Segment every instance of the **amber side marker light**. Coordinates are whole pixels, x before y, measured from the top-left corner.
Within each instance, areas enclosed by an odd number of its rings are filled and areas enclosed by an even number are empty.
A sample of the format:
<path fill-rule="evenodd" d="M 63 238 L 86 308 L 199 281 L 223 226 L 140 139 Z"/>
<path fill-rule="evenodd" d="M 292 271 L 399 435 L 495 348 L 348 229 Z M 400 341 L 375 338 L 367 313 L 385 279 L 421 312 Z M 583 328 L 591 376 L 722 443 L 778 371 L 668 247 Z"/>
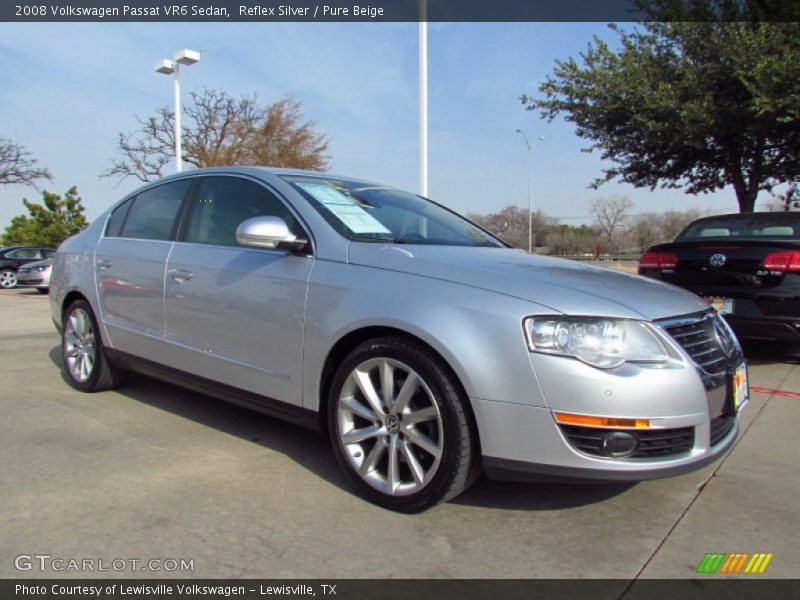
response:
<path fill-rule="evenodd" d="M 593 427 L 606 427 L 619 428 L 642 429 L 650 428 L 650 423 L 649 419 L 616 418 L 574 414 L 561 412 L 554 412 L 556 421 L 561 424 L 579 425 Z"/>

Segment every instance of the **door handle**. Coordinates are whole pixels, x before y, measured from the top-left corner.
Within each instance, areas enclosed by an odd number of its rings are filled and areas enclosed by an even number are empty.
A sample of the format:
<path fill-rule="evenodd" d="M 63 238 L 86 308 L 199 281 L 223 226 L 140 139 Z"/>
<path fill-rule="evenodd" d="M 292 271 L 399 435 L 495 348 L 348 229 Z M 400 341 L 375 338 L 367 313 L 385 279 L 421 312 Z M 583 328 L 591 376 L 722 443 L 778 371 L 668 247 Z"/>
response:
<path fill-rule="evenodd" d="M 100 269 L 107 269 L 111 267 L 113 263 L 109 260 L 103 259 L 97 259 L 96 262 L 96 266 Z"/>
<path fill-rule="evenodd" d="M 171 269 L 167 271 L 169 276 L 170 277 L 177 280 L 188 280 L 192 278 L 194 274 L 190 271 L 181 269 Z"/>

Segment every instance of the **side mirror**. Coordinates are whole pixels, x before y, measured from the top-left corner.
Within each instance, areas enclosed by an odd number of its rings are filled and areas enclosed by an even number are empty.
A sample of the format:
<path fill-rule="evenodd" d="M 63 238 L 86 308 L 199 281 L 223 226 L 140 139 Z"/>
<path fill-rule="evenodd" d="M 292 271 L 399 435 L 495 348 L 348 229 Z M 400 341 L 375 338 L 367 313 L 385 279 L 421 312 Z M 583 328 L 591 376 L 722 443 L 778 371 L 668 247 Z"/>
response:
<path fill-rule="evenodd" d="M 298 237 L 291 233 L 285 221 L 279 217 L 273 216 L 261 216 L 248 219 L 239 224 L 236 230 L 236 239 L 239 245 L 272 249 L 281 247 L 294 251 L 300 251 L 307 245 L 308 241 Z"/>

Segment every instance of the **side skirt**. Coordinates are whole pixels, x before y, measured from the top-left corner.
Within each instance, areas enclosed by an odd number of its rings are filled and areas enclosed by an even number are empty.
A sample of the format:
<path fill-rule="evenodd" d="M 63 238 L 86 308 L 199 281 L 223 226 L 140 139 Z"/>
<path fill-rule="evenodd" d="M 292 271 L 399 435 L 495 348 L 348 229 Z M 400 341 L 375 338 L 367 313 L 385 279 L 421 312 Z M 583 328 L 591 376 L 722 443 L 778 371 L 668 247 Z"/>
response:
<path fill-rule="evenodd" d="M 206 395 L 273 417 L 320 432 L 318 414 L 310 410 L 201 377 L 111 348 L 104 348 L 109 361 L 116 366 L 148 376 Z"/>

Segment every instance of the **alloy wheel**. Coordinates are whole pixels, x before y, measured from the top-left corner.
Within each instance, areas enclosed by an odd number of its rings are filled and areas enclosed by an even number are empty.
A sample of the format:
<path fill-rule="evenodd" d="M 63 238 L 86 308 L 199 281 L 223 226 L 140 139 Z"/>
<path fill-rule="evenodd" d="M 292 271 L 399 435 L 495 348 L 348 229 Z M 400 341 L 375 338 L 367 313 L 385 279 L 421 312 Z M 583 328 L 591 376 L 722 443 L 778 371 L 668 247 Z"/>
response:
<path fill-rule="evenodd" d="M 81 308 L 75 308 L 66 320 L 64 338 L 64 357 L 71 377 L 81 383 L 87 381 L 92 375 L 96 359 L 96 350 L 95 335 L 91 319 L 87 312 Z"/>
<path fill-rule="evenodd" d="M 425 487 L 435 475 L 441 463 L 444 444 L 444 433 L 440 409 L 430 389 L 421 376 L 407 365 L 397 360 L 380 357 L 364 361 L 351 371 L 344 382 L 339 397 L 337 419 L 338 440 L 352 468 L 361 479 L 380 492 L 393 496 L 403 496 L 415 493 Z"/>
<path fill-rule="evenodd" d="M 17 281 L 16 272 L 9 270 L 5 270 L 0 273 L 0 287 L 8 289 L 17 286 Z"/>

